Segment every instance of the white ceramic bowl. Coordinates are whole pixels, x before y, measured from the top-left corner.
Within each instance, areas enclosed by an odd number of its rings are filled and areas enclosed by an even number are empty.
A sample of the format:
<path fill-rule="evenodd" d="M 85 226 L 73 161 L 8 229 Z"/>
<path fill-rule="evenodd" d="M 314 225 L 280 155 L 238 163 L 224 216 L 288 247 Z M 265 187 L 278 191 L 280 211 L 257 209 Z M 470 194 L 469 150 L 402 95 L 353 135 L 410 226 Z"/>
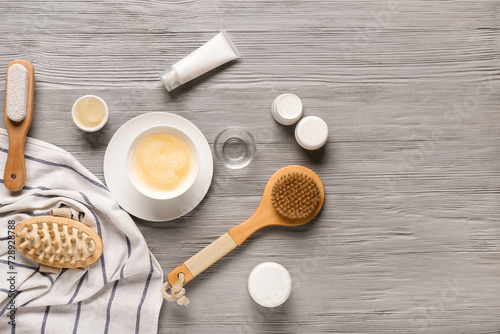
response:
<path fill-rule="evenodd" d="M 166 125 L 157 125 L 145 129 L 136 136 L 129 147 L 127 155 L 126 168 L 129 179 L 133 186 L 142 194 L 150 198 L 160 200 L 173 199 L 180 196 L 190 189 L 197 177 L 200 169 L 200 160 L 198 150 L 192 138 L 185 132 L 177 127 Z M 162 133 L 174 135 L 185 142 L 191 154 L 191 169 L 183 182 L 179 186 L 172 190 L 166 191 L 154 189 L 143 184 L 137 177 L 134 172 L 133 159 L 134 152 L 138 144 L 145 138 L 151 135 Z"/>

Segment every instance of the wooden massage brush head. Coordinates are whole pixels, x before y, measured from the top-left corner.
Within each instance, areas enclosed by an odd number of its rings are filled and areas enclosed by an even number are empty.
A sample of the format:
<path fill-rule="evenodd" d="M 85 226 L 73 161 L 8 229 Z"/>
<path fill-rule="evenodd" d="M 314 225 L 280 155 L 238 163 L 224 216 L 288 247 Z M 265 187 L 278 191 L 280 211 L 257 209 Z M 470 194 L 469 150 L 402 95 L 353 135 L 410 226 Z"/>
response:
<path fill-rule="evenodd" d="M 319 177 L 311 170 L 303 166 L 291 165 L 283 168 L 276 172 L 269 180 L 266 186 L 260 203 L 256 211 L 248 220 L 233 228 L 185 262 L 169 273 L 167 277 L 168 283 L 172 286 L 177 282 L 179 273 L 184 273 L 184 284 L 186 284 L 203 271 L 232 250 L 243 243 L 252 234 L 263 227 L 272 225 L 295 226 L 305 224 L 314 218 L 322 208 L 324 200 L 324 187 Z"/>
<path fill-rule="evenodd" d="M 317 207 L 320 202 L 321 198 L 320 190 L 315 180 L 306 173 L 297 171 L 292 171 L 282 175 L 277 179 L 272 188 L 271 199 L 273 206 L 280 215 L 291 220 L 303 219 L 309 217 Z"/>
<path fill-rule="evenodd" d="M 103 246 L 102 241 L 98 234 L 86 225 L 75 220 L 61 217 L 49 216 L 38 216 L 29 218 L 22 221 L 17 224 L 14 230 L 15 238 L 15 246 L 22 254 L 35 261 L 47 266 L 65 268 L 75 268 L 89 265 L 96 261 L 102 254 Z"/>

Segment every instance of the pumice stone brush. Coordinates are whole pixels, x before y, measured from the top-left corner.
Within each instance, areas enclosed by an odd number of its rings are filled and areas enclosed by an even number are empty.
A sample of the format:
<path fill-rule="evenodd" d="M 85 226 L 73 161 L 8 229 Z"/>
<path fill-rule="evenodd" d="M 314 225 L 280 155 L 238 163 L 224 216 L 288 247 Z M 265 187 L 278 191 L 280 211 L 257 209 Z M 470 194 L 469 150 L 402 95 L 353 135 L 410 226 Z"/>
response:
<path fill-rule="evenodd" d="M 4 183 L 7 188 L 12 191 L 17 191 L 23 188 L 26 178 L 26 170 L 24 153 L 26 137 L 32 121 L 33 115 L 34 83 L 34 68 L 30 62 L 23 60 L 14 60 L 9 64 L 7 68 L 5 98 L 5 110 L 4 119 L 9 139 L 9 143 L 8 154 L 4 174 Z"/>

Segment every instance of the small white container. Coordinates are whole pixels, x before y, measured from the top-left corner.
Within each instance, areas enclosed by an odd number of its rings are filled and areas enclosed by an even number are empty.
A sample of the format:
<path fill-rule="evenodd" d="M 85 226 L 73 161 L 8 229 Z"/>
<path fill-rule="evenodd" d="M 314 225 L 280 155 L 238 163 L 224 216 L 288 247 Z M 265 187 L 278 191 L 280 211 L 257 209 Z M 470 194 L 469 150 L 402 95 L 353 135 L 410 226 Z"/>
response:
<path fill-rule="evenodd" d="M 280 95 L 275 98 L 272 104 L 272 114 L 275 120 L 279 123 L 283 125 L 290 125 L 294 124 L 302 117 L 303 111 L 303 105 L 301 99 L 297 95 L 290 93 L 286 93 Z"/>
<path fill-rule="evenodd" d="M 279 264 L 274 262 L 263 262 L 253 268 L 248 279 L 248 288 L 250 295 L 255 302 L 264 307 L 277 307 L 284 303 L 290 296 L 292 288 L 292 282 L 291 277 L 286 268 Z"/>
<path fill-rule="evenodd" d="M 109 110 L 105 101 L 100 97 L 93 95 L 85 95 L 76 100 L 72 108 L 72 118 L 77 127 L 86 132 L 94 132 L 99 130 L 107 123 L 109 116 Z"/>
<path fill-rule="evenodd" d="M 316 116 L 309 116 L 302 119 L 297 125 L 295 129 L 295 135 L 296 139 L 300 146 L 308 150 L 316 150 L 322 147 L 326 143 L 328 136 L 329 131 L 326 122 L 322 119 Z"/>

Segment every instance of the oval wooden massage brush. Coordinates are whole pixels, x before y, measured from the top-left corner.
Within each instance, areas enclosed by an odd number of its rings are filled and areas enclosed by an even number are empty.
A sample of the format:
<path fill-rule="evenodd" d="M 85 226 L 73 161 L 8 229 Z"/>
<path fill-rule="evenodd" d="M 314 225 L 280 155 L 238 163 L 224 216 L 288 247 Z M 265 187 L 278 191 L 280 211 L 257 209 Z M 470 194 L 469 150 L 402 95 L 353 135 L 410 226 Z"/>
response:
<path fill-rule="evenodd" d="M 15 246 L 22 254 L 37 262 L 48 266 L 66 268 L 75 268 L 89 265 L 96 261 L 102 254 L 103 248 L 102 240 L 96 232 L 86 225 L 75 220 L 61 217 L 49 216 L 38 216 L 29 218 L 22 221 L 17 224 L 14 230 L 15 238 Z"/>
<path fill-rule="evenodd" d="M 185 277 L 184 285 L 188 283 L 195 277 L 232 250 L 243 243 L 246 239 L 256 231 L 264 227 L 273 225 L 294 226 L 302 225 L 314 218 L 321 209 L 324 201 L 324 187 L 319 177 L 311 170 L 303 166 L 291 165 L 283 168 L 276 172 L 269 180 L 266 186 L 260 203 L 256 211 L 248 220 L 233 228 L 185 262 L 169 273 L 167 277 L 168 283 L 172 286 L 177 283 L 179 274 L 183 273 Z"/>

